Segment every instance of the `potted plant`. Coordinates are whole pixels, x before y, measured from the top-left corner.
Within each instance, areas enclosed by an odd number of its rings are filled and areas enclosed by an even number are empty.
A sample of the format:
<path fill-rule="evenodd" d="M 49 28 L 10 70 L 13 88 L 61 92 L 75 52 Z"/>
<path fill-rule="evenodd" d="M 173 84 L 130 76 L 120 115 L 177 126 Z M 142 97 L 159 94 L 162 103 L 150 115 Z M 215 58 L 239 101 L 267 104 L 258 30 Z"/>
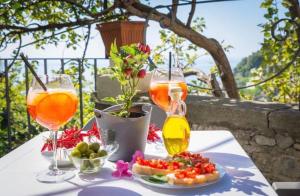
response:
<path fill-rule="evenodd" d="M 144 151 L 146 143 L 152 108 L 151 104 L 143 103 L 133 103 L 133 99 L 137 93 L 137 87 L 141 79 L 145 77 L 146 73 L 145 65 L 148 65 L 148 58 L 150 53 L 150 49 L 148 45 L 138 44 L 134 44 L 122 46 L 118 49 L 115 41 L 111 46 L 110 55 L 111 60 L 114 62 L 115 66 L 109 67 L 109 68 L 112 73 L 112 79 L 116 79 L 120 84 L 122 94 L 115 97 L 107 97 L 102 100 L 108 102 L 116 104 L 102 111 L 95 109 L 95 113 L 97 121 L 98 127 L 101 128 L 103 135 L 110 134 L 109 138 L 115 137 L 113 138 L 119 145 L 119 149 L 115 154 L 111 156 L 110 160 L 115 161 L 120 159 L 128 161 L 130 160 L 133 153 L 137 150 Z"/>
<path fill-rule="evenodd" d="M 98 23 L 96 27 L 99 31 L 103 40 L 105 48 L 105 54 L 107 57 L 110 53 L 110 47 L 114 40 L 116 41 L 116 45 L 119 47 L 135 43 L 145 43 L 145 35 L 144 33 L 146 26 L 144 21 L 133 21 L 123 20 L 119 20 L 117 21 L 107 22 L 99 24 Z"/>

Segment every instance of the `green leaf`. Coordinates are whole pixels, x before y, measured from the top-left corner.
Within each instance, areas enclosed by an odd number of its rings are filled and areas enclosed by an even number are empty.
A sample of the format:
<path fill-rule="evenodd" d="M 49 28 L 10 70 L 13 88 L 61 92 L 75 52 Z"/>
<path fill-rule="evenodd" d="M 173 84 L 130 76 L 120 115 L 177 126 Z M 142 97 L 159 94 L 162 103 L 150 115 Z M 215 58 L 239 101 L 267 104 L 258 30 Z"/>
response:
<path fill-rule="evenodd" d="M 107 102 L 114 104 L 118 104 L 117 98 L 116 100 L 114 97 L 106 97 L 101 100 Z"/>
<path fill-rule="evenodd" d="M 111 45 L 110 52 L 110 56 L 118 54 L 118 49 L 116 44 L 116 40 L 114 40 L 114 41 Z"/>
<path fill-rule="evenodd" d="M 126 46 L 122 46 L 121 48 L 124 52 L 133 56 L 136 55 L 135 49 L 130 45 L 131 46 L 128 45 L 124 45 Z"/>

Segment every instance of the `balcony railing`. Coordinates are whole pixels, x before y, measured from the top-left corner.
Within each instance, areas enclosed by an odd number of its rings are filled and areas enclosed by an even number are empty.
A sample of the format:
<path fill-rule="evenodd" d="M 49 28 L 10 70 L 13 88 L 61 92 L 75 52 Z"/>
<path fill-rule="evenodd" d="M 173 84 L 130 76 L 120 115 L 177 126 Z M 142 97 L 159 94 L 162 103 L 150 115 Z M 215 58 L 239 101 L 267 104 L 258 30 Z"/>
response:
<path fill-rule="evenodd" d="M 80 66 L 81 59 L 77 58 L 28 58 L 29 62 L 36 62 L 37 66 L 35 66 L 38 74 L 48 74 L 54 71 L 57 73 L 65 73 L 66 68 L 71 64 L 78 69 L 77 76 L 78 85 L 79 105 L 79 115 L 81 128 L 83 125 L 84 114 L 83 105 L 83 91 L 85 87 L 83 87 L 83 75 L 87 74 L 87 80 L 93 85 L 93 89 L 96 89 L 96 81 L 97 71 L 98 67 L 102 67 L 109 64 L 108 59 L 102 58 L 85 58 L 84 66 Z M 10 96 L 10 90 L 9 92 L 10 84 L 10 74 L 13 74 L 8 68 L 13 59 L 11 58 L 0 58 L 0 66 L 2 66 L 1 77 L 1 81 L 4 77 L 5 98 L 6 105 L 3 109 L 2 115 L 6 122 L 4 126 L 7 129 L 8 151 L 10 151 L 12 147 L 12 135 L 15 131 L 11 129 L 11 100 L 14 98 Z M 22 68 L 22 72 L 17 74 L 20 76 L 25 75 L 25 84 L 26 96 L 30 86 L 29 83 L 29 73 L 27 68 L 23 62 L 18 58 L 15 63 L 21 63 Z M 31 133 L 31 119 L 29 114 L 27 110 L 27 128 L 29 133 Z M 94 75 L 91 78 L 89 74 Z M 58 64 L 58 69 L 56 68 Z M 25 94 L 24 97 L 25 100 Z"/>

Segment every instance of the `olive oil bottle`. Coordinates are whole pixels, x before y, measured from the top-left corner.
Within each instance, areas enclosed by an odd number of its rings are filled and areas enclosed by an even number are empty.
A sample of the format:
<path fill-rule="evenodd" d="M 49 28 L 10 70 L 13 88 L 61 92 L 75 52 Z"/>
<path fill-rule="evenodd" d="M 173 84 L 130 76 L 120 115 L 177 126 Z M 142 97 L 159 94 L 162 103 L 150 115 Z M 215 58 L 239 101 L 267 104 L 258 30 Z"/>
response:
<path fill-rule="evenodd" d="M 174 86 L 170 85 L 169 88 L 169 95 L 171 99 L 170 109 L 167 113 L 167 118 L 164 124 L 162 133 L 163 135 L 164 144 L 170 156 L 187 150 L 189 144 L 190 134 L 190 128 L 188 123 L 185 117 L 186 111 L 186 104 L 181 100 L 182 92 L 183 94 L 182 89 L 178 86 Z"/>

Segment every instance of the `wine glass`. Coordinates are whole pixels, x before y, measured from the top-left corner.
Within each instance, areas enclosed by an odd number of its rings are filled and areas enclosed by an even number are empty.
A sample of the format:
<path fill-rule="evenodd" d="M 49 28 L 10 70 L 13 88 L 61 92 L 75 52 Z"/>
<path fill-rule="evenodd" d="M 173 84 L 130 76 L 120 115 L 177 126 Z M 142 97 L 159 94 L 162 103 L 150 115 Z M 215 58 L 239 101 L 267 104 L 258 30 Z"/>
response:
<path fill-rule="evenodd" d="M 162 109 L 167 112 L 169 109 L 170 103 L 170 99 L 168 94 L 170 85 L 173 85 L 181 87 L 183 93 L 181 98 L 184 102 L 187 96 L 187 85 L 185 82 L 184 76 L 182 70 L 179 68 L 172 68 L 169 74 L 169 70 L 160 68 L 157 69 L 155 69 L 152 75 L 149 91 L 150 96 L 153 102 Z"/>
<path fill-rule="evenodd" d="M 42 126 L 50 130 L 53 134 L 53 154 L 54 164 L 52 170 L 48 170 L 44 171 L 38 173 L 36 177 L 38 181 L 45 182 L 56 183 L 72 178 L 75 174 L 71 171 L 63 171 L 58 169 L 57 164 L 57 133 L 60 127 L 64 125 L 72 118 L 75 113 L 77 109 L 78 100 L 75 89 L 68 75 L 61 74 L 59 75 L 54 75 L 50 76 L 46 75 L 39 76 L 39 79 L 45 84 L 46 90 L 44 90 L 36 78 L 33 78 L 33 80 L 27 96 L 27 105 L 28 111 L 33 119 Z"/>

